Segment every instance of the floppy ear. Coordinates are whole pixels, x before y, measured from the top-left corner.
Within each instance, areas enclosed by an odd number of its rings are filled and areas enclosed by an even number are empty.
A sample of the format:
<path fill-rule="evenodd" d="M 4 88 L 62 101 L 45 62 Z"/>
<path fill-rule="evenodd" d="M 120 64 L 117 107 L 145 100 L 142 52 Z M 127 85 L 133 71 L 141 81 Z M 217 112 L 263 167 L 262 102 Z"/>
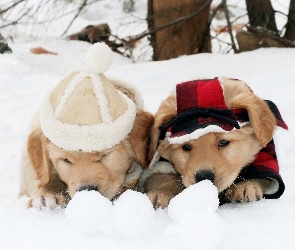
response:
<path fill-rule="evenodd" d="M 172 120 L 177 114 L 176 98 L 175 94 L 173 94 L 163 101 L 162 102 L 159 108 L 154 117 L 154 123 L 151 129 L 150 142 L 150 147 L 148 157 L 149 161 L 151 160 L 157 149 L 159 140 L 160 133 L 159 131 L 159 127 L 165 123 L 166 123 Z"/>
<path fill-rule="evenodd" d="M 269 143 L 273 136 L 274 131 L 276 127 L 276 122 L 275 118 L 273 114 L 269 108 L 266 102 L 255 95 L 247 85 L 246 83 L 237 80 L 223 79 L 224 93 L 226 105 L 231 109 L 237 109 L 242 108 L 247 110 L 249 117 L 251 126 L 253 127 L 256 136 L 261 146 L 264 147 Z"/>
<path fill-rule="evenodd" d="M 149 132 L 151 127 L 153 123 L 153 116 L 151 113 L 141 110 L 143 109 L 138 108 L 136 116 L 132 130 L 129 135 L 128 139 L 133 151 L 135 155 L 136 161 L 143 167 L 147 166 L 146 165 L 146 161 L 148 142 Z"/>
<path fill-rule="evenodd" d="M 50 161 L 46 147 L 48 140 L 43 134 L 40 128 L 36 128 L 38 129 L 33 130 L 29 136 L 28 138 L 27 145 L 27 149 L 30 160 L 36 173 L 37 178 L 39 181 L 39 188 L 45 185 L 49 182 L 50 178 L 50 168 L 51 164 Z"/>

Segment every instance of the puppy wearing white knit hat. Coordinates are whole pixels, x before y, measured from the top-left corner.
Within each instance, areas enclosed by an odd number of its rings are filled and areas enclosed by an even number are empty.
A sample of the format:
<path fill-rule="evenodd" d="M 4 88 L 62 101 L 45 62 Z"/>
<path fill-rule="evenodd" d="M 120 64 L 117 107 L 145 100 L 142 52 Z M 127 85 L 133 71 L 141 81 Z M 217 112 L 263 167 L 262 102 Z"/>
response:
<path fill-rule="evenodd" d="M 77 191 L 86 190 L 95 190 L 112 201 L 127 189 L 136 189 L 138 180 L 143 167 L 145 167 L 148 132 L 153 122 L 153 116 L 142 109 L 142 100 L 139 92 L 131 85 L 115 79 L 109 79 L 103 74 L 111 66 L 112 52 L 106 44 L 98 43 L 91 46 L 87 54 L 86 67 L 73 72 L 60 81 L 45 98 L 33 123 L 23 155 L 21 181 L 20 196 L 25 195 L 29 197 L 29 207 L 47 207 L 52 208 L 59 205 L 65 207 L 70 199 L 74 196 Z"/>

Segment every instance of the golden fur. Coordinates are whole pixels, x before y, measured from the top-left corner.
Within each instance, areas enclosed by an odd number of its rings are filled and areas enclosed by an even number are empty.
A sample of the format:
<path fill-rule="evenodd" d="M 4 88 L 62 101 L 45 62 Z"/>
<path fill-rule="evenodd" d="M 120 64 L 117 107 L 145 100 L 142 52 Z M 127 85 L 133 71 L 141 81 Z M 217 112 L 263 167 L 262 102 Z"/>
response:
<path fill-rule="evenodd" d="M 181 192 L 184 188 L 196 183 L 196 174 L 202 171 L 209 171 L 214 174 L 214 184 L 217 188 L 219 192 L 226 190 L 226 197 L 233 202 L 244 202 L 257 200 L 261 198 L 265 189 L 267 188 L 269 181 L 264 179 L 248 180 L 233 185 L 234 181 L 238 176 L 243 167 L 254 161 L 255 156 L 272 138 L 274 130 L 276 126 L 275 118 L 265 102 L 256 96 L 244 82 L 227 79 L 223 79 L 224 94 L 226 105 L 231 109 L 243 108 L 247 110 L 250 120 L 250 125 L 245 126 L 240 129 L 225 133 L 217 133 L 213 132 L 206 134 L 195 140 L 182 144 L 171 144 L 165 139 L 159 142 L 159 126 L 169 121 L 176 116 L 176 99 L 175 94 L 170 95 L 166 100 L 164 100 L 156 113 L 154 123 L 151 130 L 151 139 L 149 157 L 151 159 L 157 149 L 159 154 L 171 163 L 179 175 L 171 175 L 157 173 L 148 177 L 144 185 L 145 191 L 153 203 L 155 208 L 160 207 L 167 207 L 169 202 L 176 194 Z M 225 146 L 218 146 L 219 142 L 223 140 L 229 141 L 229 144 Z M 166 181 L 170 185 L 163 185 Z M 189 146 L 190 150 L 186 150 Z"/>
<path fill-rule="evenodd" d="M 153 122 L 153 115 L 138 108 L 134 124 L 132 130 L 126 138 L 118 144 L 111 148 L 103 151 L 90 153 L 82 152 L 66 151 L 57 147 L 46 138 L 42 132 L 39 121 L 37 116 L 34 121 L 30 134 L 27 141 L 27 146 L 23 153 L 22 166 L 22 175 L 20 196 L 25 195 L 30 198 L 28 206 L 42 207 L 40 206 L 53 207 L 60 205 L 64 207 L 77 191 L 85 189 L 94 189 L 100 192 L 104 196 L 112 200 L 128 188 L 133 189 L 137 189 L 137 180 L 133 179 L 129 182 L 126 178 L 127 174 L 131 174 L 136 170 L 133 166 L 145 167 L 147 148 L 147 144 L 148 132 Z"/>

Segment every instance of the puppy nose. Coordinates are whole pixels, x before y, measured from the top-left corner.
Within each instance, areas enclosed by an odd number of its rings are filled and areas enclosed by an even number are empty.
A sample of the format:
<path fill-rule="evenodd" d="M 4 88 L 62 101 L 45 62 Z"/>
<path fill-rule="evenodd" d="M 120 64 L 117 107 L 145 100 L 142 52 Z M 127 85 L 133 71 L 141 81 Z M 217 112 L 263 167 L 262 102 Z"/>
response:
<path fill-rule="evenodd" d="M 203 170 L 198 172 L 197 172 L 195 177 L 196 181 L 196 183 L 197 183 L 204 180 L 210 180 L 213 184 L 214 178 L 214 173 L 212 171 L 208 170 Z"/>
<path fill-rule="evenodd" d="M 87 186 L 82 186 L 77 189 L 77 191 L 84 191 L 82 190 L 93 191 L 91 190 L 95 191 L 98 191 L 98 187 L 93 185 L 85 185 Z"/>

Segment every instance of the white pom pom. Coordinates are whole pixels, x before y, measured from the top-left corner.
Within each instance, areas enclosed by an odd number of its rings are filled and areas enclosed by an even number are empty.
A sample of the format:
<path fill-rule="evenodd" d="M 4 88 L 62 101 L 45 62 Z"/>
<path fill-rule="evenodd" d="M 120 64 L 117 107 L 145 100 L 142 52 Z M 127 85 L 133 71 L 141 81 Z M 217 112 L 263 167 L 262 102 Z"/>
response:
<path fill-rule="evenodd" d="M 111 50 L 106 44 L 102 43 L 94 43 L 89 49 L 87 53 L 86 61 L 87 69 L 96 73 L 102 73 L 108 70 L 111 64 L 112 60 L 112 52 Z"/>

